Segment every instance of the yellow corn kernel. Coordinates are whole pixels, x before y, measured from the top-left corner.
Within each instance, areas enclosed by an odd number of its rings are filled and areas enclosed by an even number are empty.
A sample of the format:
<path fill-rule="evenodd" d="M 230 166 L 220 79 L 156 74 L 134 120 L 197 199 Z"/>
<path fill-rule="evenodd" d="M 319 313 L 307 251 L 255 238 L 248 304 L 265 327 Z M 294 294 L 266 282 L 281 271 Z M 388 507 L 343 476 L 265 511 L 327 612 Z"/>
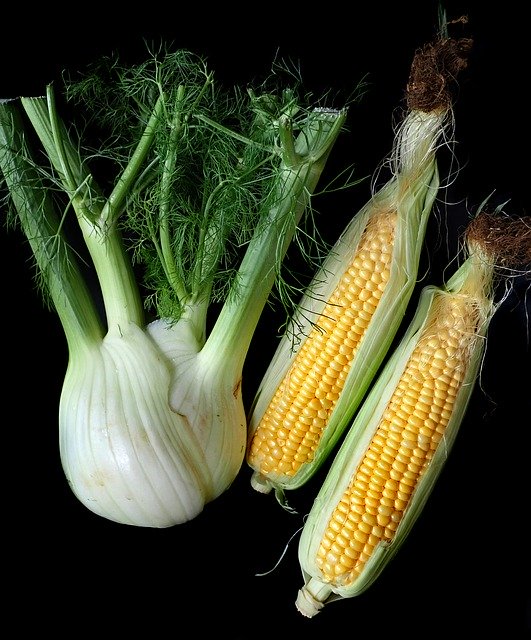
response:
<path fill-rule="evenodd" d="M 397 212 L 385 211 L 371 217 L 362 236 L 356 253 L 311 332 L 300 348 L 295 359 L 273 397 L 251 440 L 248 455 L 248 464 L 262 474 L 293 476 L 302 465 L 311 461 L 343 388 L 352 361 L 384 290 L 374 286 L 388 282 Z M 311 446 L 304 446 L 299 438 L 299 448 L 282 445 L 286 432 L 306 433 L 312 431 Z M 272 455 L 278 450 L 282 451 L 282 456 Z"/>

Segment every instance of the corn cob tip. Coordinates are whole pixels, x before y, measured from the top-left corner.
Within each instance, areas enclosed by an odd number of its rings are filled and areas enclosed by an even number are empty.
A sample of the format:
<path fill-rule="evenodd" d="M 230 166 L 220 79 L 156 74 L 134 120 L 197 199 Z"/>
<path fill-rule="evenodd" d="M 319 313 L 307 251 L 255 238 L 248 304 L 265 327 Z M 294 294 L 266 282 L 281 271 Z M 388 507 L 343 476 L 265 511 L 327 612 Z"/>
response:
<path fill-rule="evenodd" d="M 251 485 L 253 489 L 261 493 L 265 494 L 269 494 L 272 490 L 273 486 L 266 476 L 258 472 L 254 472 L 251 477 Z"/>
<path fill-rule="evenodd" d="M 311 618 L 321 611 L 332 592 L 328 586 L 312 578 L 298 592 L 295 604 L 298 611 L 307 618 Z"/>

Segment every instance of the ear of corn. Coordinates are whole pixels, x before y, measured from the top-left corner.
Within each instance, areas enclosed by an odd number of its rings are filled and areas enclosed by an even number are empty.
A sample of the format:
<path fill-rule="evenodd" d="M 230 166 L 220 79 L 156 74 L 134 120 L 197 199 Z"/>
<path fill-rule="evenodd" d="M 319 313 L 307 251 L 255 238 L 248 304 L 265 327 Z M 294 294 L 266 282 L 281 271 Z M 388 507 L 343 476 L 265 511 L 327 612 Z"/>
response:
<path fill-rule="evenodd" d="M 296 489 L 307 481 L 327 457 L 361 401 L 380 365 L 398 329 L 416 282 L 419 261 L 428 219 L 439 187 L 439 178 L 435 154 L 438 140 L 444 129 L 447 111 L 437 110 L 429 113 L 414 110 L 406 117 L 398 137 L 395 174 L 350 222 L 313 280 L 261 383 L 250 414 L 247 462 L 254 471 L 251 481 L 254 488 L 267 494 L 273 487 L 281 501 L 284 489 Z M 299 336 L 299 344 L 294 348 L 294 335 Z"/>
<path fill-rule="evenodd" d="M 352 424 L 316 498 L 302 532 L 299 547 L 299 559 L 305 581 L 295 605 L 304 616 L 312 617 L 329 601 L 358 595 L 371 585 L 400 547 L 420 513 L 441 471 L 453 444 L 471 396 L 484 350 L 487 330 L 495 308 L 492 298 L 493 264 L 479 251 L 473 251 L 444 288 L 428 286 L 421 293 L 416 313 L 400 344 L 387 363 Z"/>

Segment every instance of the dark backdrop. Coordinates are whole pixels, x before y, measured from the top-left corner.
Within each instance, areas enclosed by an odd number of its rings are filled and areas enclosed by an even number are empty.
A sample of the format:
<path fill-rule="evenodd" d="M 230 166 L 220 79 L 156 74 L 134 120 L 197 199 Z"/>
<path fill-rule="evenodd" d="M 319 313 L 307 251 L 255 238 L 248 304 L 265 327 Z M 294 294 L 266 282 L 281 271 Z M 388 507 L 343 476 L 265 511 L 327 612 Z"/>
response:
<path fill-rule="evenodd" d="M 244 465 L 233 486 L 191 523 L 163 530 L 133 528 L 106 521 L 86 510 L 69 491 L 59 463 L 57 437 L 57 408 L 67 357 L 66 346 L 57 317 L 44 308 L 35 290 L 28 249 L 19 233 L 1 231 L 4 282 L 3 311 L 4 363 L 4 483 L 5 585 L 18 628 L 74 637 L 86 630 L 105 635 L 134 633 L 147 637 L 203 637 L 212 632 L 229 638 L 324 637 L 333 630 L 343 637 L 381 637 L 389 633 L 421 638 L 460 632 L 480 638 L 488 631 L 499 637 L 516 637 L 526 624 L 527 574 L 515 583 L 527 554 L 528 496 L 521 472 L 527 462 L 518 462 L 529 428 L 529 279 L 517 278 L 513 292 L 493 319 L 482 374 L 454 448 L 430 500 L 402 549 L 372 588 L 358 598 L 331 604 L 312 621 L 295 612 L 294 600 L 302 581 L 297 559 L 297 531 L 323 476 L 319 475 L 291 499 L 299 514 L 285 513 L 271 496 L 258 495 L 249 486 L 250 471 Z M 437 2 L 401 3 L 295 4 L 245 5 L 241 8 L 143 4 L 110 11 L 107 5 L 59 9 L 4 8 L 0 46 L 0 97 L 39 93 L 64 69 L 79 69 L 101 55 L 116 52 L 126 56 L 142 50 L 145 41 L 164 39 L 207 56 L 220 78 L 240 83 L 267 73 L 276 54 L 299 62 L 304 83 L 317 95 L 328 89 L 346 95 L 366 73 L 369 84 L 365 97 L 349 111 L 348 130 L 338 144 L 338 159 L 354 163 L 358 177 L 369 176 L 391 149 L 395 115 L 402 105 L 412 54 L 437 31 Z M 468 68 L 461 78 L 455 109 L 455 151 L 458 168 L 443 197 L 454 204 L 447 230 L 439 226 L 444 207 L 431 219 L 423 268 L 433 282 L 441 282 L 442 271 L 453 255 L 467 214 L 489 195 L 511 214 L 529 216 L 529 119 L 524 97 L 529 70 L 528 46 L 518 37 L 524 17 L 516 1 L 497 4 L 447 2 L 448 17 L 469 16 L 465 33 L 475 40 Z M 257 331 L 244 370 L 244 394 L 248 405 L 271 355 L 280 316 L 268 308 Z M 353 188 L 316 204 L 323 214 L 318 220 L 323 233 L 332 240 L 370 195 L 368 179 Z M 287 546 L 282 562 L 272 570 Z"/>

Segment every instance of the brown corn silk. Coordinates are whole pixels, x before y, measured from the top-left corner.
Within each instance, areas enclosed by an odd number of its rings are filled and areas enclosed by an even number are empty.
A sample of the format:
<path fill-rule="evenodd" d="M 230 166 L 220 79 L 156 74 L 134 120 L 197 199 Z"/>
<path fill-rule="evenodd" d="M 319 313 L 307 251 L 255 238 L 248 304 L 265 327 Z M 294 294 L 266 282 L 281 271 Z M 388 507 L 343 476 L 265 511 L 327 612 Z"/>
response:
<path fill-rule="evenodd" d="M 482 212 L 471 223 L 467 231 L 469 257 L 444 288 L 426 287 L 422 292 L 417 313 L 409 329 L 356 418 L 313 506 L 300 541 L 299 556 L 306 580 L 297 600 L 297 608 L 310 618 L 329 600 L 357 595 L 372 584 L 405 536 L 418 516 L 449 453 L 473 389 L 485 345 L 488 325 L 497 307 L 493 301 L 496 268 L 510 264 L 529 264 L 531 260 L 531 227 L 525 219 L 511 219 Z M 401 538 L 394 544 L 398 532 Z"/>
<path fill-rule="evenodd" d="M 296 488 L 305 482 L 323 460 L 351 418 L 385 355 L 404 313 L 415 282 L 426 223 L 438 186 L 434 156 L 438 138 L 443 132 L 451 106 L 450 84 L 465 65 L 470 44 L 468 40 L 440 39 L 415 53 L 407 89 L 408 114 L 396 139 L 396 174 L 348 226 L 344 238 L 357 223 L 362 232 L 357 238 L 344 240 L 350 244 L 348 250 L 342 249 L 343 262 L 322 270 L 323 276 L 335 278 L 338 270 L 342 273 L 286 370 L 262 413 L 251 412 L 247 462 L 255 470 L 251 481 L 255 489 L 266 493 L 272 488 Z M 381 328 L 379 337 L 372 335 L 365 349 L 360 350 L 372 323 Z M 392 276 L 394 285 L 386 295 Z M 381 302 L 386 310 L 377 310 Z M 423 206 L 413 195 L 423 199 Z M 303 300 L 301 306 L 305 307 L 309 300 Z M 346 380 L 355 366 L 357 370 Z"/>

